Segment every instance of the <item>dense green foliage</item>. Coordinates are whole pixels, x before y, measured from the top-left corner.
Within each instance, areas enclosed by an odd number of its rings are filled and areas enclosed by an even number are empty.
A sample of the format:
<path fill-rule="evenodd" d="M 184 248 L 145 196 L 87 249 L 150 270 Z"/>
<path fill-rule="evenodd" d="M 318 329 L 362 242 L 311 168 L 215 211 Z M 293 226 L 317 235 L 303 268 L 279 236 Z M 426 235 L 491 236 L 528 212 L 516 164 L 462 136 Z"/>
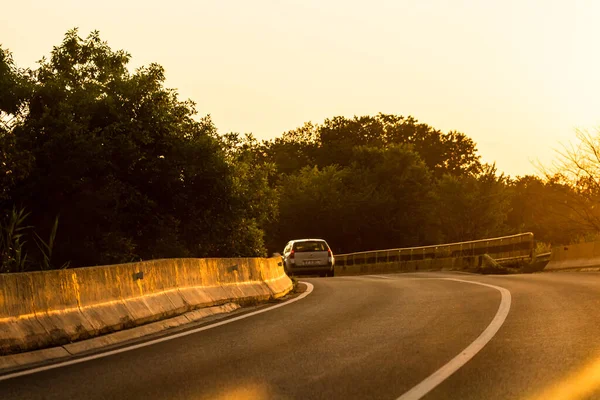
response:
<path fill-rule="evenodd" d="M 279 251 L 289 238 L 324 237 L 338 253 L 483 238 L 532 230 L 540 239 L 562 244 L 600 229 L 593 218 L 584 218 L 597 202 L 590 186 L 556 173 L 545 178 L 525 177 L 514 180 L 498 174 L 494 166 L 481 163 L 474 141 L 459 132 L 444 133 L 410 117 L 383 114 L 350 118 L 337 116 L 318 124 L 308 123 L 273 140 L 260 142 L 251 135 L 219 134 L 209 117 L 198 118 L 193 102 L 179 100 L 177 92 L 164 86 L 166 72 L 157 63 L 132 71 L 128 70 L 129 54 L 113 50 L 94 32 L 83 40 L 74 29 L 34 71 L 17 68 L 9 51 L 0 49 L 0 272 L 104 264 L 163 257 L 252 256 Z"/>
<path fill-rule="evenodd" d="M 445 174 L 458 175 L 479 172 L 481 166 L 474 142 L 463 134 L 458 132 L 443 133 L 417 121 L 413 118 L 393 115 L 380 114 L 373 117 L 369 116 L 357 117 L 350 119 L 340 116 L 325 120 L 322 125 L 307 123 L 303 127 L 285 133 L 280 137 L 267 144 L 267 155 L 269 160 L 277 164 L 280 172 L 287 174 L 295 172 L 308 165 L 315 165 L 322 167 L 329 165 L 349 166 L 353 161 L 354 149 L 361 146 L 384 148 L 398 144 L 410 145 L 412 150 L 416 152 L 436 177 L 440 177 Z"/>
<path fill-rule="evenodd" d="M 395 247 L 400 243 L 404 245 L 417 245 L 427 240 L 433 229 L 433 216 L 429 214 L 428 207 L 432 205 L 431 180 L 430 172 L 416 154 L 405 146 L 394 145 L 385 149 L 361 146 L 354 149 L 351 164 L 346 167 L 331 165 L 323 167 L 305 167 L 297 173 L 284 176 L 279 188 L 281 194 L 280 209 L 280 219 L 271 235 L 273 248 L 282 248 L 287 238 L 296 237 L 326 237 L 337 252 L 364 249 Z"/>
<path fill-rule="evenodd" d="M 43 237 L 50 236 L 57 214 L 60 218 L 53 254 L 56 264 L 93 265 L 163 257 L 253 255 L 265 250 L 260 227 L 273 211 L 267 202 L 254 201 L 249 210 L 247 200 L 257 196 L 255 188 L 266 182 L 264 177 L 228 156 L 221 139 L 209 118 L 195 119 L 194 103 L 178 101 L 176 91 L 164 87 L 164 70 L 155 63 L 131 73 L 127 69 L 129 55 L 121 51 L 113 51 L 94 33 L 84 40 L 71 30 L 60 46 L 54 48 L 49 59 L 42 59 L 36 71 L 22 72 L 6 61 L 4 70 L 20 78 L 28 89 L 24 110 L 13 124 L 2 133 L 2 162 L 0 176 L 12 178 L 3 183 L 2 210 L 24 207 L 30 214 L 27 221 Z M 15 96 L 3 109 L 3 120 L 15 119 L 20 99 Z M 1 79 L 4 86 L 18 85 L 18 79 Z M 38 264 L 43 262 L 42 256 L 31 260 Z"/>

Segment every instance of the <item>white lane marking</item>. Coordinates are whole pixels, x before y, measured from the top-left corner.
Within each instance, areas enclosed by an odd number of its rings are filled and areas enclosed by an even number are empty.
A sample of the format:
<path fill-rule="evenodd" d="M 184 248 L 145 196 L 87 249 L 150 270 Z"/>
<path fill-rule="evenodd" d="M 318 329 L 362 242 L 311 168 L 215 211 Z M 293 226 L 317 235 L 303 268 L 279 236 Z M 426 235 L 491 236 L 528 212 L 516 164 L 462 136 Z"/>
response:
<path fill-rule="evenodd" d="M 240 320 L 269 311 L 291 304 L 306 297 L 312 292 L 314 287 L 311 283 L 305 282 L 300 282 L 307 286 L 307 290 L 298 296 L 279 304 L 239 316 L 187 331 L 137 344 L 97 354 L 44 366 L 0 376 L 0 381 L 3 381 L 15 378 L 71 365 L 85 362 L 117 354 L 145 347 L 179 338 L 231 323 Z"/>
<path fill-rule="evenodd" d="M 416 400 L 420 399 L 448 378 L 476 355 L 494 336 L 503 324 L 509 312 L 511 303 L 511 294 L 507 289 L 497 286 L 478 282 L 452 278 L 436 278 L 439 279 L 448 280 L 473 284 L 489 287 L 500 291 L 501 295 L 501 300 L 500 305 L 496 314 L 491 322 L 475 341 L 474 341 L 458 355 L 428 377 L 398 398 L 397 400 Z"/>
<path fill-rule="evenodd" d="M 365 275 L 366 277 L 382 279 L 392 279 L 391 277 L 383 275 Z"/>
<path fill-rule="evenodd" d="M 427 271 L 421 272 L 417 271 L 410 274 L 421 274 L 430 272 L 435 273 L 439 273 L 449 275 L 459 275 L 457 274 L 466 275 L 481 276 L 481 274 L 472 273 L 468 272 L 460 271 Z M 385 275 L 364 275 L 366 276 L 375 278 L 386 279 L 395 279 L 395 277 L 401 277 L 399 276 L 407 273 L 397 273 L 399 274 Z M 411 276 L 410 278 L 402 277 L 402 280 L 413 279 L 417 279 L 421 280 L 426 279 L 454 279 L 447 277 L 432 277 L 428 278 Z M 502 277 L 509 276 L 517 276 L 515 275 L 502 275 Z"/>

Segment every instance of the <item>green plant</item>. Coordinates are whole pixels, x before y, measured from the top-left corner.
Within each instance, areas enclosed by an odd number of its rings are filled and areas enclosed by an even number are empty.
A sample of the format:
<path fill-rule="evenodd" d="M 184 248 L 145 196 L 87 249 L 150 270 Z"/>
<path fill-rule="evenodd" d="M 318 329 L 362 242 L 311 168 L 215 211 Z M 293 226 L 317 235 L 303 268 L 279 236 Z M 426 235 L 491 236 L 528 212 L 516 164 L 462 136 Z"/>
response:
<path fill-rule="evenodd" d="M 58 215 L 55 219 L 53 226 L 51 230 L 50 235 L 48 242 L 45 242 L 38 234 L 34 232 L 35 238 L 34 236 L 35 242 L 42 255 L 42 270 L 52 269 L 52 263 L 51 265 L 52 258 L 52 254 L 55 242 L 59 219 Z"/>
<path fill-rule="evenodd" d="M 29 214 L 23 209 L 17 210 L 14 206 L 9 215 L 5 217 L 5 221 L 0 221 L 0 272 L 21 272 L 25 270 L 27 263 L 27 255 L 24 249 L 26 242 L 24 239 L 26 231 L 30 227 L 24 225 L 25 221 Z"/>
<path fill-rule="evenodd" d="M 542 254 L 546 253 L 551 252 L 552 248 L 552 247 L 551 243 L 547 243 L 539 241 L 536 241 L 535 245 L 534 254 L 539 255 L 537 254 Z"/>

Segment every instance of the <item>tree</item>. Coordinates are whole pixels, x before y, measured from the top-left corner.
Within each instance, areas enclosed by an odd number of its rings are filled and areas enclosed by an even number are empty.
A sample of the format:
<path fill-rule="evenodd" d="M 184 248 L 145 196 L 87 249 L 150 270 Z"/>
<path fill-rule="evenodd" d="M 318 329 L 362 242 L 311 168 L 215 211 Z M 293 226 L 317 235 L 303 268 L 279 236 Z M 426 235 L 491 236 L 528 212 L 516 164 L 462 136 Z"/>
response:
<path fill-rule="evenodd" d="M 511 203 L 510 210 L 507 216 L 507 224 L 513 232 L 535 232 L 536 240 L 548 243 L 559 244 L 570 244 L 575 238 L 582 237 L 594 231 L 581 222 L 577 214 L 578 207 L 572 207 L 581 201 L 569 186 L 561 183 L 554 179 L 545 180 L 536 176 L 523 176 L 510 181 L 507 189 L 510 193 Z"/>
<path fill-rule="evenodd" d="M 354 245 L 362 250 L 416 246 L 435 243 L 439 237 L 435 229 L 435 222 L 431 210 L 434 205 L 433 189 L 434 181 L 432 174 L 420 157 L 411 146 L 393 144 L 383 148 L 364 146 L 355 149 L 351 169 L 352 182 L 350 186 L 352 191 L 360 195 L 360 205 L 355 211 L 355 218 L 360 218 L 357 228 L 359 233 Z"/>
<path fill-rule="evenodd" d="M 279 220 L 267 230 L 269 239 L 269 249 L 274 252 L 280 252 L 287 241 L 296 238 L 325 238 L 336 252 L 349 248 L 343 241 L 347 233 L 346 223 L 353 210 L 352 199 L 348 197 L 349 193 L 347 182 L 349 178 L 349 171 L 340 169 L 335 166 L 329 166 L 321 170 L 316 167 L 306 167 L 297 174 L 284 176 L 279 189 Z"/>
<path fill-rule="evenodd" d="M 308 123 L 298 129 L 286 132 L 281 137 L 265 143 L 261 146 L 262 161 L 276 164 L 280 180 L 271 181 L 280 186 L 280 222 L 268 228 L 269 248 L 276 249 L 283 245 L 287 239 L 294 237 L 318 236 L 330 238 L 339 251 L 354 251 L 378 248 L 420 245 L 439 242 L 442 238 L 440 227 L 429 208 L 434 208 L 433 194 L 439 180 L 481 174 L 482 168 L 474 142 L 463 134 L 455 131 L 445 134 L 417 121 L 413 118 L 386 114 L 348 118 L 340 116 L 327 119 L 320 125 Z M 312 225 L 317 214 L 319 222 Z"/>
<path fill-rule="evenodd" d="M 315 166 L 324 167 L 330 165 L 348 166 L 352 162 L 351 158 L 355 147 L 365 146 L 383 148 L 394 145 L 411 145 L 413 150 L 417 153 L 437 179 L 445 174 L 458 175 L 479 172 L 481 166 L 474 142 L 464 134 L 454 131 L 445 134 L 425 124 L 420 123 L 413 118 L 386 114 L 379 114 L 375 116 L 356 116 L 351 119 L 340 116 L 327 119 L 320 126 L 309 123 L 298 129 L 287 132 L 280 138 L 267 143 L 266 145 L 270 160 L 276 163 L 281 173 L 294 173 L 306 166 Z"/>
<path fill-rule="evenodd" d="M 494 165 L 485 165 L 481 174 L 457 176 L 446 175 L 439 181 L 436 192 L 437 202 L 436 213 L 438 217 L 439 225 L 445 242 L 455 242 L 473 240 L 498 236 L 509 233 L 505 224 L 510 205 L 509 200 L 509 194 L 506 189 L 507 178 L 502 175 L 498 175 Z"/>
<path fill-rule="evenodd" d="M 11 133 L 14 127 L 20 123 L 26 111 L 26 102 L 32 90 L 32 85 L 28 71 L 16 68 L 11 52 L 0 47 L 0 164 L 0 206 L 2 201 L 6 201 L 10 190 L 19 179 L 26 175 L 29 168 L 29 155 L 25 152 L 18 152 L 15 148 L 15 139 Z"/>
<path fill-rule="evenodd" d="M 21 122 L 3 136 L 13 141 L 15 154 L 25 154 L 30 161 L 8 193 L 6 208 L 23 205 L 31 214 L 29 221 L 39 230 L 42 237 L 48 237 L 57 215 L 61 215 L 54 256 L 58 265 L 70 260 L 73 266 L 104 264 L 151 258 L 197 256 L 227 256 L 264 254 L 263 243 L 255 238 L 260 234 L 258 214 L 246 211 L 246 197 L 250 192 L 249 186 L 263 178 L 229 160 L 210 117 L 195 120 L 196 110 L 192 101 L 179 101 L 176 90 L 164 88 L 165 74 L 161 65 L 151 64 L 132 73 L 126 68 L 131 56 L 123 51 L 113 51 L 94 31 L 84 40 L 75 29 L 66 33 L 63 43 L 54 48 L 49 59 L 42 59 L 37 70 L 30 72 L 34 87 L 26 100 L 26 111 Z"/>
<path fill-rule="evenodd" d="M 4 49 L 0 45 L 0 93 L 3 93 L 0 97 L 0 116 L 1 114 L 0 124 L 4 129 L 8 129 L 13 119 L 23 114 L 26 101 L 30 94 L 32 88 L 30 80 L 28 75 L 29 71 L 20 69 L 16 67 L 11 51 Z"/>
<path fill-rule="evenodd" d="M 319 126 L 307 121 L 303 126 L 293 130 L 285 132 L 282 136 L 264 144 L 264 152 L 268 161 L 272 163 L 276 166 L 279 173 L 284 174 L 289 174 L 298 172 L 304 167 L 317 165 L 317 153 L 319 149 L 318 138 L 318 132 Z"/>
<path fill-rule="evenodd" d="M 306 167 L 297 174 L 285 176 L 280 189 L 280 221 L 276 229 L 271 231 L 271 236 L 279 240 L 273 249 L 280 249 L 288 239 L 307 237 L 325 237 L 336 252 L 346 252 L 416 245 L 430 242 L 435 240 L 429 208 L 431 204 L 431 174 L 417 155 L 407 146 L 391 146 L 385 149 L 365 146 L 353 149 L 352 165 L 345 167 L 336 166 L 316 167 Z"/>
<path fill-rule="evenodd" d="M 578 236 L 600 233 L 600 129 L 593 132 L 583 130 L 576 130 L 576 142 L 564 147 L 559 151 L 557 159 L 548 167 L 540 166 L 541 171 L 545 178 L 546 184 L 550 184 L 554 187 L 562 189 L 562 212 L 559 216 L 561 223 L 578 227 L 571 232 L 578 232 Z"/>
<path fill-rule="evenodd" d="M 234 170 L 233 190 L 237 212 L 243 222 L 240 226 L 247 226 L 247 231 L 237 229 L 228 237 L 230 248 L 240 255 L 265 255 L 265 238 L 264 228 L 274 223 L 277 219 L 279 210 L 278 205 L 279 194 L 274 185 L 277 173 L 276 166 L 272 163 L 265 161 L 264 148 L 251 134 L 244 135 L 243 137 L 236 133 L 229 133 L 223 137 L 223 143 L 228 161 Z"/>
<path fill-rule="evenodd" d="M 383 147 L 395 144 L 409 144 L 437 178 L 445 174 L 458 175 L 477 172 L 481 167 L 474 142 L 463 134 L 455 131 L 445 134 L 413 118 L 379 113 L 376 117 L 355 117 L 351 120 L 343 117 L 337 117 L 331 120 L 326 120 L 321 130 L 320 138 L 325 157 L 332 153 L 340 155 L 335 159 L 343 165 L 347 154 L 342 143 L 352 144 L 350 146 L 365 145 Z"/>

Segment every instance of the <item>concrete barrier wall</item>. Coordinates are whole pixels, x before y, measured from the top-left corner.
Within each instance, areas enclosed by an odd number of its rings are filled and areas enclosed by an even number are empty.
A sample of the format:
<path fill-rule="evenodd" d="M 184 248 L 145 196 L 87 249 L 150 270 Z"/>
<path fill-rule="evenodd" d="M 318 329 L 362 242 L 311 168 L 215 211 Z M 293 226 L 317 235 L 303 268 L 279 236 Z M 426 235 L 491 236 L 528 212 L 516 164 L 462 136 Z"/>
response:
<path fill-rule="evenodd" d="M 240 302 L 263 300 L 283 296 L 292 289 L 292 282 L 284 272 L 280 258 L 239 258 L 235 259 L 167 259 L 115 265 L 28 273 L 0 274 L 0 355 L 55 346 L 180 314 L 193 309 L 221 304 L 231 301 Z"/>
<path fill-rule="evenodd" d="M 600 268 L 600 241 L 595 241 L 573 245 L 553 247 L 551 255 L 550 261 L 545 268 L 545 271 L 590 268 Z"/>
<path fill-rule="evenodd" d="M 399 272 L 445 270 L 457 270 L 478 267 L 482 264 L 481 256 L 487 254 L 496 259 L 509 259 L 514 258 L 531 259 L 533 252 L 534 240 L 532 232 L 515 235 L 474 241 L 419 247 L 382 250 L 344 254 L 336 255 L 335 275 L 345 275 L 368 274 L 379 272 Z"/>

